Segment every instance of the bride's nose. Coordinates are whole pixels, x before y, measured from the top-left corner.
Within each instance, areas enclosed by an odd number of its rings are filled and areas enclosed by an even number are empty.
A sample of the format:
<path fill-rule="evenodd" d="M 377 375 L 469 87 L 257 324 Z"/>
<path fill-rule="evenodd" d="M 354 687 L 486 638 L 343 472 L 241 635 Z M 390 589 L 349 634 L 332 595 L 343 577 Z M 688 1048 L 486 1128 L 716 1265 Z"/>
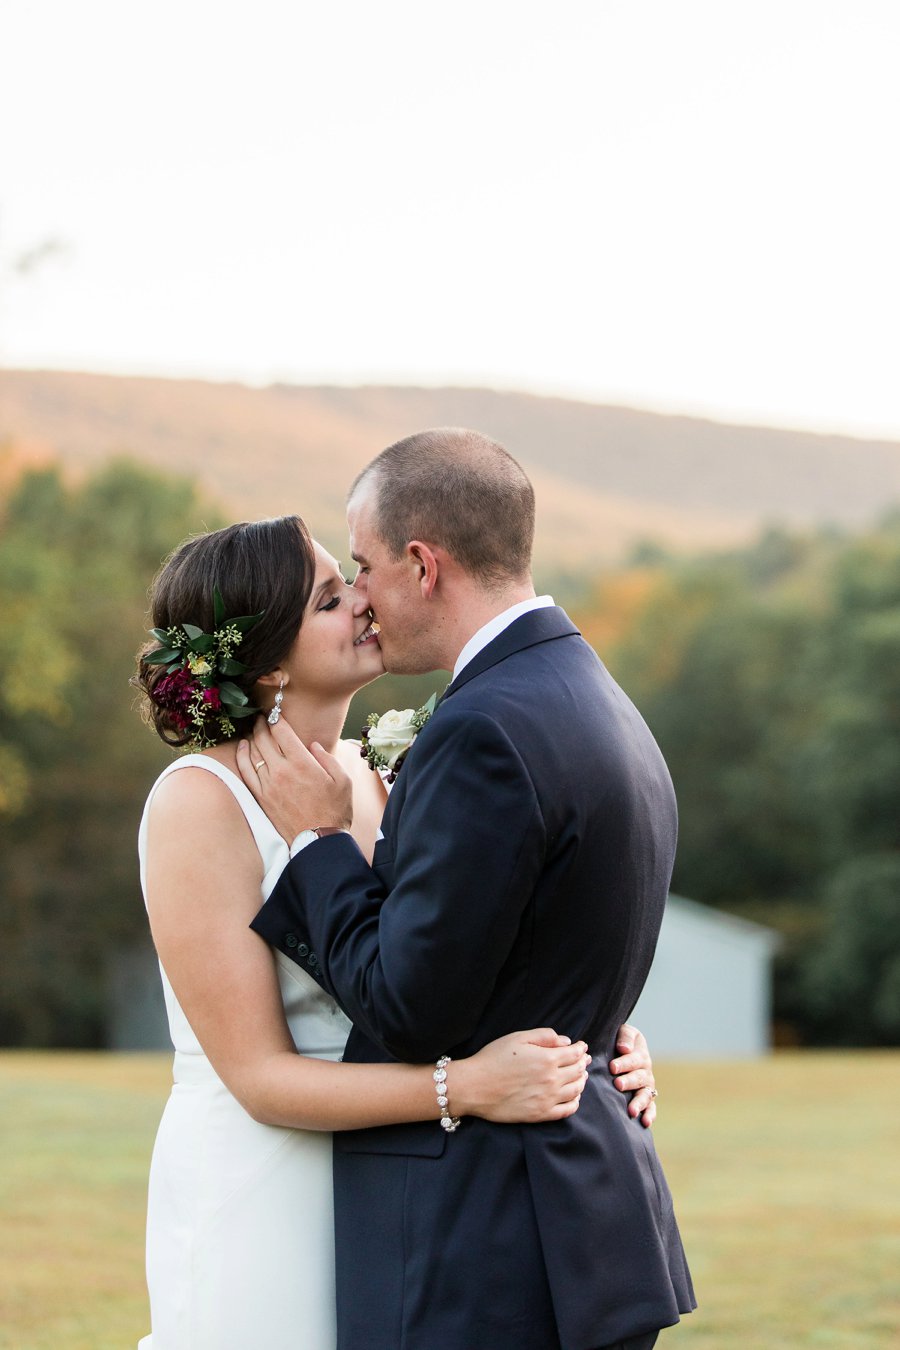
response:
<path fill-rule="evenodd" d="M 350 587 L 350 598 L 352 609 L 352 613 L 355 618 L 361 617 L 369 612 L 369 604 L 365 590 L 358 590 L 355 584 Z"/>

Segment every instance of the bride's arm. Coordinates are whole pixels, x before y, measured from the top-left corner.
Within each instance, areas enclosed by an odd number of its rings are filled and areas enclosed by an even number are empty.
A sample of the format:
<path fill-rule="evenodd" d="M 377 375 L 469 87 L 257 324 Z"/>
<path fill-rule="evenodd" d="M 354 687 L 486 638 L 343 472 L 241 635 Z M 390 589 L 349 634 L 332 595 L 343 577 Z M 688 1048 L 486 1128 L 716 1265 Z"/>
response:
<path fill-rule="evenodd" d="M 337 1130 L 439 1118 L 432 1066 L 340 1064 L 298 1056 L 286 1024 L 272 951 L 247 925 L 259 907 L 262 864 L 248 825 L 228 787 L 202 769 L 185 768 L 170 776 L 157 788 L 149 818 L 147 857 L 147 901 L 154 941 L 179 1003 L 218 1075 L 251 1116 L 264 1123 L 323 1130 Z M 450 1112 L 502 1121 L 533 1121 L 563 1118 L 577 1110 L 587 1061 L 583 1042 L 573 1046 L 547 1029 L 504 1037 L 468 1059 L 453 1062 L 448 1073 Z"/>

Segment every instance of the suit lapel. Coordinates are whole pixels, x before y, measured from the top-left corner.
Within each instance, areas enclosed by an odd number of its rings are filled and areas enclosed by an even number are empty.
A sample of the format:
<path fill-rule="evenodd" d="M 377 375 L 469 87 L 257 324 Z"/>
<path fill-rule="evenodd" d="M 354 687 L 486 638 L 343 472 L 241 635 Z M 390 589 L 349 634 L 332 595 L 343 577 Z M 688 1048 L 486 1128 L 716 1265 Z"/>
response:
<path fill-rule="evenodd" d="M 437 703 L 436 712 L 443 702 L 470 680 L 517 652 L 533 646 L 567 636 L 580 636 L 580 632 L 561 608 L 554 606 L 530 611 L 513 622 L 475 656 L 446 688 Z M 407 781 L 401 771 L 389 796 L 382 823 L 386 845 L 393 852 L 396 823 L 405 798 Z M 376 857 L 375 866 L 377 871 L 378 862 Z"/>
<path fill-rule="evenodd" d="M 532 646 L 566 636 L 579 636 L 580 632 L 561 608 L 553 605 L 528 612 L 515 620 L 472 659 L 449 685 L 442 696 L 441 701 L 451 696 L 473 678 L 517 652 Z"/>

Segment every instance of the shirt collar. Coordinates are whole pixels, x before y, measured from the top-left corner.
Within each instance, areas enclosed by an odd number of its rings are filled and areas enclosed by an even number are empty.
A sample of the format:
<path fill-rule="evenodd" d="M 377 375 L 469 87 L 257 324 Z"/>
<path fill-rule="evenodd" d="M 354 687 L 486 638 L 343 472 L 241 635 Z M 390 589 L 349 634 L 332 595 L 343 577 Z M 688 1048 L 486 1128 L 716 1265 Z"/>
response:
<path fill-rule="evenodd" d="M 550 595 L 543 595 L 519 602 L 493 617 L 474 634 L 463 647 L 454 666 L 452 677 L 454 681 L 464 668 L 481 651 L 517 619 L 527 613 L 541 608 L 552 607 L 555 602 Z"/>

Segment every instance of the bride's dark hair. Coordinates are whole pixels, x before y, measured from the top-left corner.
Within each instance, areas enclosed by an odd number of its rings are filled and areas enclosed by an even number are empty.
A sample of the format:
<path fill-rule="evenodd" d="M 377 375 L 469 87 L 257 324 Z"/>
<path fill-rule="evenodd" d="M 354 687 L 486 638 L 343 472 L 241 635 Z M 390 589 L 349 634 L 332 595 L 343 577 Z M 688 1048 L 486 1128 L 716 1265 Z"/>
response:
<path fill-rule="evenodd" d="M 315 572 L 315 556 L 309 533 L 300 517 L 293 515 L 251 523 L 244 522 L 188 539 L 170 555 L 155 578 L 150 591 L 150 627 L 166 630 L 191 624 L 210 634 L 215 630 L 214 589 L 222 596 L 225 620 L 264 612 L 262 618 L 245 636 L 235 654 L 247 671 L 229 677 L 252 701 L 255 682 L 283 662 L 296 638 L 312 588 Z M 166 743 L 178 747 L 195 741 L 195 731 L 180 724 L 172 711 L 153 702 L 152 691 L 166 675 L 166 667 L 147 663 L 146 659 L 162 646 L 154 638 L 138 652 L 136 673 L 132 681 L 142 692 L 144 716 Z M 217 724 L 211 739 L 222 742 L 241 736 L 240 722 L 228 735 Z"/>

